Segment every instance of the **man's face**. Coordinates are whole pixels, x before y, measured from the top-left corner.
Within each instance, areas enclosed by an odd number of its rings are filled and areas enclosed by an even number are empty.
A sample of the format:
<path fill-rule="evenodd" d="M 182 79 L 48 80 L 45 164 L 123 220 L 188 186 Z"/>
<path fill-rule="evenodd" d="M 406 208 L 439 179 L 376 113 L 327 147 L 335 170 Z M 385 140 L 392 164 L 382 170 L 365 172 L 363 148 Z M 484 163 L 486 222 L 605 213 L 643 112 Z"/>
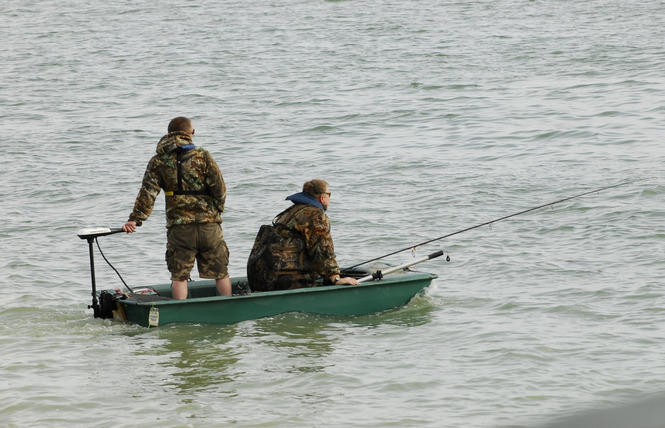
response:
<path fill-rule="evenodd" d="M 325 211 L 327 211 L 330 201 L 331 195 L 331 191 L 330 193 L 329 188 L 327 188 L 322 194 L 320 198 L 320 201 Z"/>

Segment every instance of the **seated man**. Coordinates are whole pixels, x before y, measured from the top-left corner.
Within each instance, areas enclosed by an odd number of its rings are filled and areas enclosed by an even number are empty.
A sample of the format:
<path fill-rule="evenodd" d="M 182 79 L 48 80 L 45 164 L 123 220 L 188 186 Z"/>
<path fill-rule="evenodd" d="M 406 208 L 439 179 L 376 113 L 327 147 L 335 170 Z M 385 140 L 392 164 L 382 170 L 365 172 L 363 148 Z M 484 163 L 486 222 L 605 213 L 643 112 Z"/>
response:
<path fill-rule="evenodd" d="M 331 195 L 327 181 L 316 179 L 304 183 L 302 192 L 287 197 L 294 205 L 276 216 L 272 225 L 263 225 L 258 234 L 248 261 L 247 273 L 250 286 L 253 291 L 283 290 L 315 286 L 317 278 L 321 276 L 325 285 L 335 284 L 358 285 L 356 278 L 346 277 L 342 279 L 334 251 L 329 219 L 325 212 L 328 208 Z"/>

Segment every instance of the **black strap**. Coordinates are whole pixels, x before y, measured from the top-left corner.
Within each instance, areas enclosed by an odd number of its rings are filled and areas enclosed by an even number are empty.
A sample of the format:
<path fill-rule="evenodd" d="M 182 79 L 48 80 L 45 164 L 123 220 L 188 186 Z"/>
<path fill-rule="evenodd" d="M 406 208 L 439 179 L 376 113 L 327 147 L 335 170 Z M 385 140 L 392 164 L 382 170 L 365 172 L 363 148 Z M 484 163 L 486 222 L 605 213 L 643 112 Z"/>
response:
<path fill-rule="evenodd" d="M 313 179 L 312 181 L 311 179 L 310 183 L 312 184 L 314 191 L 316 195 L 320 194 L 320 193 L 317 188 L 316 184 Z"/>
<path fill-rule="evenodd" d="M 187 150 L 183 150 L 179 147 L 174 150 L 176 154 L 177 183 L 177 190 L 169 191 L 165 191 L 166 196 L 185 195 L 209 195 L 208 189 L 192 190 L 183 190 L 182 185 L 182 165 L 181 154 Z"/>
<path fill-rule="evenodd" d="M 306 206 L 304 205 L 292 205 L 280 213 L 276 215 L 273 219 L 272 224 L 275 228 L 279 228 L 302 236 L 301 232 L 295 229 L 291 228 L 289 228 L 286 224 L 282 223 L 277 223 L 275 220 L 280 217 L 288 211 L 293 209 L 296 208 L 302 208 Z"/>

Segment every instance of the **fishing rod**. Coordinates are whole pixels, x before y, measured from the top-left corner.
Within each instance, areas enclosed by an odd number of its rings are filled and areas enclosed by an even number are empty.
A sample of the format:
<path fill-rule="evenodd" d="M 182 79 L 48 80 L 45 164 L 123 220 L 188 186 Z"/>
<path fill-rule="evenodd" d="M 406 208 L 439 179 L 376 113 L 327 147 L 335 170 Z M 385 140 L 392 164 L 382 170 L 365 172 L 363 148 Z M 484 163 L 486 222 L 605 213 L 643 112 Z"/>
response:
<path fill-rule="evenodd" d="M 384 255 L 365 261 L 344 269 L 342 270 L 345 271 L 350 270 L 361 265 L 365 264 L 409 250 L 449 237 L 478 228 L 483 226 L 488 225 L 517 216 L 546 207 L 561 203 L 573 199 L 587 195 L 622 186 L 633 183 L 633 181 L 629 181 L 613 185 L 599 188 L 555 201 L 547 203 L 515 213 L 495 219 L 448 234 L 435 238 L 426 241 L 418 244 L 406 247 Z"/>

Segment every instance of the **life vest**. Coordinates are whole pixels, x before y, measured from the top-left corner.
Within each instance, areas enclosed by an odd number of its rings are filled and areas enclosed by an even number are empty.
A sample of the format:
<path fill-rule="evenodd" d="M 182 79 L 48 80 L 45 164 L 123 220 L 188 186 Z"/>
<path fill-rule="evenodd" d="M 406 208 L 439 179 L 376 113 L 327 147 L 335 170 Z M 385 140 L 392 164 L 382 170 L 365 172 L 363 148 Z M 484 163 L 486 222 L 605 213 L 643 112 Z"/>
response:
<path fill-rule="evenodd" d="M 165 190 L 164 193 L 166 196 L 189 195 L 209 195 L 209 191 L 207 189 L 187 190 L 182 189 L 182 162 L 181 158 L 183 153 L 195 148 L 195 145 L 191 144 L 183 145 L 176 148 L 171 152 L 176 154 L 177 187 L 177 189 L 173 190 Z"/>

